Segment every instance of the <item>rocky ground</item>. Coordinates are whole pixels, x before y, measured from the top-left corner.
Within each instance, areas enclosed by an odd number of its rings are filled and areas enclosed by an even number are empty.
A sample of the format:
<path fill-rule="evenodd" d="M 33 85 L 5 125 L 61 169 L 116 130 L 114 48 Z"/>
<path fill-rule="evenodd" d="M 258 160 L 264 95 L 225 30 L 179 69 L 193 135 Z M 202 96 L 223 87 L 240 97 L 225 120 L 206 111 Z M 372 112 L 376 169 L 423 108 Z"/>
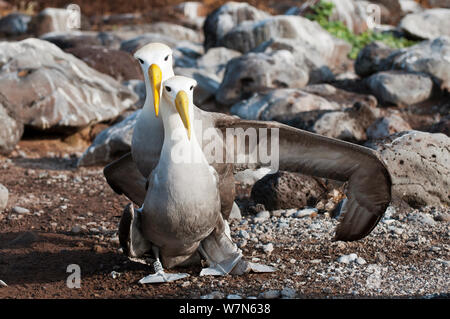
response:
<path fill-rule="evenodd" d="M 117 195 L 109 188 L 102 175 L 102 167 L 75 168 L 77 150 L 58 141 L 24 141 L 19 144 L 22 155 L 1 159 L 0 168 L 3 183 L 9 190 L 10 196 L 7 208 L 0 215 L 0 279 L 9 286 L 0 288 L 0 298 L 135 298 L 162 297 L 166 298 L 233 297 L 287 298 L 334 297 L 425 297 L 448 296 L 450 277 L 450 210 L 432 207 L 417 209 L 395 209 L 390 207 L 382 221 L 368 237 L 358 242 L 331 242 L 337 222 L 321 210 L 313 209 L 263 211 L 256 214 L 244 213 L 242 219 L 231 222 L 232 236 L 248 259 L 276 267 L 278 272 L 270 274 L 249 274 L 224 278 L 198 277 L 200 267 L 175 270 L 188 272 L 191 276 L 179 282 L 157 285 L 139 285 L 138 280 L 152 272 L 151 267 L 130 261 L 120 251 L 117 234 L 118 222 L 122 208 L 127 202 L 126 198 Z M 78 264 L 81 269 L 81 289 L 69 289 L 65 283 L 69 275 L 66 271 L 69 264 Z M 241 204 L 247 196 L 239 185 Z"/>
<path fill-rule="evenodd" d="M 328 0 L 335 5 L 321 25 L 307 16 L 318 12 L 295 1 L 252 1 L 248 3 L 159 1 L 146 2 L 78 1 L 81 11 L 80 29 L 68 28 L 65 1 L 49 0 L 34 4 L 0 0 L 0 298 L 111 298 L 115 297 L 134 298 L 219 298 L 412 297 L 449 297 L 450 230 L 450 76 L 450 6 L 446 0 L 408 0 L 386 1 Z M 219 278 L 199 277 L 200 267 L 187 268 L 190 278 L 177 282 L 154 286 L 138 284 L 138 280 L 154 270 L 150 266 L 128 260 L 120 251 L 117 234 L 118 223 L 127 199 L 114 193 L 103 178 L 102 167 L 130 149 L 133 127 L 145 97 L 142 72 L 131 54 L 145 44 L 158 41 L 172 47 L 175 73 L 195 78 L 198 83 L 194 97 L 195 104 L 208 111 L 218 111 L 252 120 L 277 121 L 302 129 L 366 146 L 378 151 L 392 178 L 392 202 L 383 219 L 370 235 L 362 240 L 348 243 L 332 241 L 339 204 L 344 196 L 345 184 L 289 172 L 266 176 L 263 170 L 236 172 L 237 202 L 243 215 L 231 221 L 232 236 L 248 259 L 276 267 L 278 272 Z M 67 267 L 73 263 L 81 267 L 81 289 L 69 289 Z M 371 3 L 380 9 L 380 23 L 371 31 L 366 13 Z M 327 24 L 339 20 L 347 27 L 346 38 L 336 38 Z M 360 41 L 372 36 L 374 40 L 359 48 Z"/>

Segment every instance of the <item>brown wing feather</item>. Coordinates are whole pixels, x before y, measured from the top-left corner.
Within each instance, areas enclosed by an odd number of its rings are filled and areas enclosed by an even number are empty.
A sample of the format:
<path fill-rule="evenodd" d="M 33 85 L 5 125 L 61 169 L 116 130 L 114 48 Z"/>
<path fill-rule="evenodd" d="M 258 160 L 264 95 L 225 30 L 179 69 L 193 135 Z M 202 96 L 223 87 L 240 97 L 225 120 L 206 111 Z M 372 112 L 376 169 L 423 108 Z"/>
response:
<path fill-rule="evenodd" d="M 112 189 L 119 194 L 123 194 L 140 207 L 144 202 L 146 194 L 146 178 L 141 174 L 132 158 L 131 153 L 127 153 L 117 160 L 107 165 L 103 170 L 105 178 Z"/>
<path fill-rule="evenodd" d="M 275 122 L 248 121 L 225 115 L 215 118 L 215 126 L 225 134 L 227 128 L 241 128 L 245 130 L 249 128 L 261 129 L 278 129 L 279 139 L 279 168 L 283 170 L 295 171 L 310 175 L 342 181 L 348 181 L 347 196 L 347 201 L 343 206 L 339 224 L 336 231 L 335 240 L 358 240 L 369 234 L 377 224 L 383 215 L 391 200 L 391 179 L 388 171 L 378 157 L 376 151 L 354 144 L 308 132 Z M 270 130 L 267 131 L 268 140 L 271 136 Z M 259 148 L 268 146 L 263 143 Z"/>

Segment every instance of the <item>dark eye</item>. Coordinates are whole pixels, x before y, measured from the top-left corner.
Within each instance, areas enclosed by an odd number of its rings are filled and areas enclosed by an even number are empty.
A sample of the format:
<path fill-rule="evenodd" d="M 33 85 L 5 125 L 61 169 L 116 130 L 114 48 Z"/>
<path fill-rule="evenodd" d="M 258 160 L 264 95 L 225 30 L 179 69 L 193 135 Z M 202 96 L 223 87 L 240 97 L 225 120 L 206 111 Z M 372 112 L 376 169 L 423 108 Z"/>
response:
<path fill-rule="evenodd" d="M 193 84 L 190 88 L 191 92 L 192 91 L 194 87 Z"/>
<path fill-rule="evenodd" d="M 169 55 L 167 55 L 164 60 L 167 61 L 169 57 Z"/>
<path fill-rule="evenodd" d="M 165 87 L 168 92 L 172 91 L 170 90 L 172 89 L 168 86 Z"/>
<path fill-rule="evenodd" d="M 144 61 L 142 59 L 138 58 L 138 61 L 142 64 L 144 64 Z"/>

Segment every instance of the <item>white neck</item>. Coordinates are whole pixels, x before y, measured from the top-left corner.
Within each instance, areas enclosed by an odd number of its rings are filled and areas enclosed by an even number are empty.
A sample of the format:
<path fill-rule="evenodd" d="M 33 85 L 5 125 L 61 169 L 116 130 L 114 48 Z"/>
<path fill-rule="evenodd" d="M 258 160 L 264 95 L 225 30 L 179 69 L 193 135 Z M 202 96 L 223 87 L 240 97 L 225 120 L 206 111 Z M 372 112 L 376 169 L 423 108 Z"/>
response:
<path fill-rule="evenodd" d="M 163 98 L 161 101 L 160 113 L 164 128 L 164 142 L 161 157 L 171 156 L 172 149 L 177 154 L 183 154 L 183 162 L 190 163 L 188 162 L 189 156 L 192 162 L 199 163 L 207 163 L 207 162 L 199 143 L 196 137 L 194 124 L 195 122 L 193 108 L 192 104 L 189 105 L 189 114 L 191 126 L 191 136 L 189 140 L 187 131 L 183 124 L 180 116 L 176 110 L 174 105 L 172 105 Z M 180 162 L 180 159 L 176 158 L 171 158 L 171 161 Z M 182 149 L 183 153 L 178 152 Z"/>

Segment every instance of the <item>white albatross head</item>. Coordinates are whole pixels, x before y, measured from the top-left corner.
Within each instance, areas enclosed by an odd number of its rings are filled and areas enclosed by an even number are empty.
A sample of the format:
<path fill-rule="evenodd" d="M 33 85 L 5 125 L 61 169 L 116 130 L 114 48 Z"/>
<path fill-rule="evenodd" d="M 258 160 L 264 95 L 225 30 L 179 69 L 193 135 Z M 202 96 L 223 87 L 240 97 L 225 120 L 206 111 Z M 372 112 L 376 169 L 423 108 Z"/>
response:
<path fill-rule="evenodd" d="M 153 96 L 155 115 L 158 116 L 159 112 L 159 107 L 161 95 L 161 85 L 163 85 L 164 81 L 174 75 L 172 57 L 172 52 L 171 48 L 164 44 L 160 43 L 149 43 L 138 50 L 134 53 L 134 57 L 139 61 L 144 75 L 147 91 L 147 97 L 151 93 Z"/>
<path fill-rule="evenodd" d="M 197 81 L 191 78 L 183 76 L 173 76 L 165 81 L 163 90 L 162 99 L 164 100 L 164 104 L 168 104 L 168 107 L 173 107 L 178 113 L 181 118 L 183 124 L 187 131 L 188 139 L 190 139 L 191 135 L 191 109 L 193 105 L 193 91 L 197 84 Z"/>

